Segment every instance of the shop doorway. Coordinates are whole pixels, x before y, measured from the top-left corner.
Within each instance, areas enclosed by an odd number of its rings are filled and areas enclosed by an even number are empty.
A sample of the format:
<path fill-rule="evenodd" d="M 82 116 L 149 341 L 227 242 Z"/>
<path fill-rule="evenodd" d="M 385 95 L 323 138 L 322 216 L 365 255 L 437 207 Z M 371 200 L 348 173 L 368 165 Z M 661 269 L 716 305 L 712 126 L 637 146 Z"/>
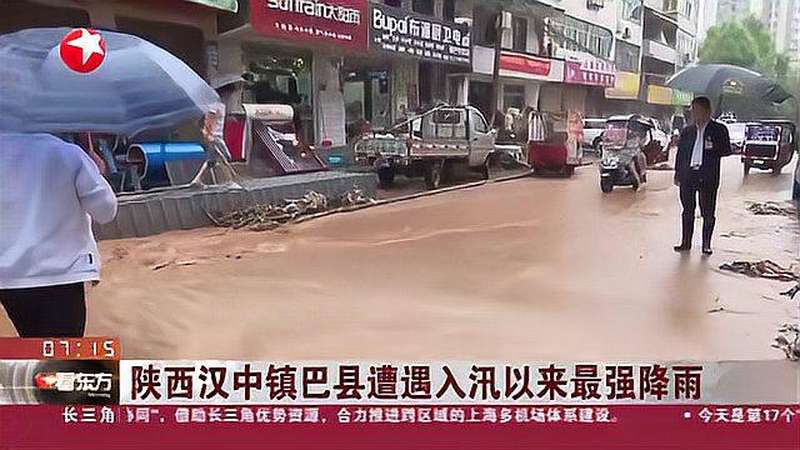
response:
<path fill-rule="evenodd" d="M 344 81 L 344 96 L 347 139 L 349 143 L 366 131 L 370 130 L 387 129 L 391 124 L 391 99 L 389 77 L 388 71 L 355 70 L 357 71 L 346 71 Z"/>
<path fill-rule="evenodd" d="M 183 61 L 203 78 L 206 74 L 206 62 L 204 46 L 205 40 L 202 30 L 198 28 L 184 25 L 162 22 L 149 21 L 128 17 L 116 17 L 116 23 L 119 31 L 139 36 L 160 46 Z"/>
<path fill-rule="evenodd" d="M 243 103 L 291 105 L 293 109 L 295 129 L 300 140 L 305 143 L 315 143 L 311 73 L 311 56 L 302 54 L 281 54 L 273 51 L 271 56 L 264 56 L 259 51 L 247 52 L 251 55 L 246 76 L 250 81 L 243 97 Z"/>
<path fill-rule="evenodd" d="M 490 82 L 474 81 L 471 80 L 469 84 L 469 103 L 479 109 L 486 118 L 491 117 L 494 110 L 491 104 L 493 93 L 493 86 Z"/>

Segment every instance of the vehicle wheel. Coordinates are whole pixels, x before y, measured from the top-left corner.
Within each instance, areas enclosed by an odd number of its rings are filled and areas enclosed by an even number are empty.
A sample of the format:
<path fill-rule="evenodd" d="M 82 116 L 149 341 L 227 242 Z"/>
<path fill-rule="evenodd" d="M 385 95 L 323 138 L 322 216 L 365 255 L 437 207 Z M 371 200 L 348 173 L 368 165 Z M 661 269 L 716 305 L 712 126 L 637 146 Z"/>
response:
<path fill-rule="evenodd" d="M 601 178 L 601 191 L 604 193 L 608 193 L 612 192 L 614 187 L 613 180 L 610 178 Z"/>
<path fill-rule="evenodd" d="M 751 167 L 749 163 L 748 162 L 744 162 L 743 166 L 744 176 L 748 176 L 750 172 Z"/>
<path fill-rule="evenodd" d="M 392 186 L 394 181 L 395 173 L 394 169 L 386 168 L 382 168 L 384 169 L 379 169 L 377 175 L 378 175 L 379 183 L 381 188 L 388 188 Z"/>
<path fill-rule="evenodd" d="M 782 168 L 781 166 L 777 166 L 772 168 L 772 174 L 775 176 L 780 175 L 782 170 Z"/>
<path fill-rule="evenodd" d="M 424 175 L 426 187 L 429 189 L 437 189 L 440 187 L 442 179 L 442 161 L 436 161 L 428 164 Z"/>
<path fill-rule="evenodd" d="M 573 176 L 575 171 L 575 167 L 573 166 L 565 166 L 564 170 L 563 171 L 564 175 L 569 178 Z"/>

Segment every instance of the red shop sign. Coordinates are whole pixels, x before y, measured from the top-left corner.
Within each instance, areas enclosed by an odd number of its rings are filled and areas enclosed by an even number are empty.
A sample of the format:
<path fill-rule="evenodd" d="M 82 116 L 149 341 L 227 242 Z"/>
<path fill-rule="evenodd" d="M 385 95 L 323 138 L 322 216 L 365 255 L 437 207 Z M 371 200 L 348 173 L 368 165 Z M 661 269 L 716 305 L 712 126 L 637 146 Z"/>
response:
<path fill-rule="evenodd" d="M 540 58 L 535 56 L 515 53 L 503 52 L 500 58 L 500 69 L 510 71 L 522 73 L 539 77 L 546 78 L 550 75 L 552 66 L 552 60 L 545 58 Z"/>
<path fill-rule="evenodd" d="M 365 51 L 367 47 L 368 27 L 368 0 L 251 0 L 251 22 L 255 31 L 264 36 L 299 42 L 305 42 L 317 44 L 329 44 L 344 47 L 353 50 Z"/>

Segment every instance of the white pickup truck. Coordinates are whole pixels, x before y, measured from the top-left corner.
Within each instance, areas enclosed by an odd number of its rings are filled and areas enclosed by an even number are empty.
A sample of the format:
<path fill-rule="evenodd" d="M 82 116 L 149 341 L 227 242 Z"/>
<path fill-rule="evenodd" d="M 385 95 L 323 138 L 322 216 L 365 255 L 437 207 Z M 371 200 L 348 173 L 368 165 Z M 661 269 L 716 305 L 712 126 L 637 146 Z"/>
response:
<path fill-rule="evenodd" d="M 381 186 L 386 187 L 392 184 L 396 173 L 400 173 L 409 177 L 424 176 L 428 189 L 435 189 L 439 187 L 444 177 L 455 172 L 459 166 L 469 170 L 479 172 L 488 178 L 488 157 L 495 149 L 496 131 L 490 128 L 482 113 L 477 108 L 470 106 L 455 106 L 441 105 L 425 112 L 396 126 L 384 133 L 371 133 L 362 137 L 354 146 L 355 158 L 358 163 L 371 165 L 376 169 Z"/>

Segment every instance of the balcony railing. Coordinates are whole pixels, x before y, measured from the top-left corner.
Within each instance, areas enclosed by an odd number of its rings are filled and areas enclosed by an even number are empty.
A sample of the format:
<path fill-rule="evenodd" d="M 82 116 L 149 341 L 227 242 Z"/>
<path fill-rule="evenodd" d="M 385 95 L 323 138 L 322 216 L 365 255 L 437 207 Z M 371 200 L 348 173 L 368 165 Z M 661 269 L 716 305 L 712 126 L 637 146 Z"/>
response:
<path fill-rule="evenodd" d="M 645 39 L 643 43 L 643 54 L 648 57 L 651 57 L 674 65 L 678 60 L 678 52 L 673 48 L 663 43 L 649 39 Z"/>

